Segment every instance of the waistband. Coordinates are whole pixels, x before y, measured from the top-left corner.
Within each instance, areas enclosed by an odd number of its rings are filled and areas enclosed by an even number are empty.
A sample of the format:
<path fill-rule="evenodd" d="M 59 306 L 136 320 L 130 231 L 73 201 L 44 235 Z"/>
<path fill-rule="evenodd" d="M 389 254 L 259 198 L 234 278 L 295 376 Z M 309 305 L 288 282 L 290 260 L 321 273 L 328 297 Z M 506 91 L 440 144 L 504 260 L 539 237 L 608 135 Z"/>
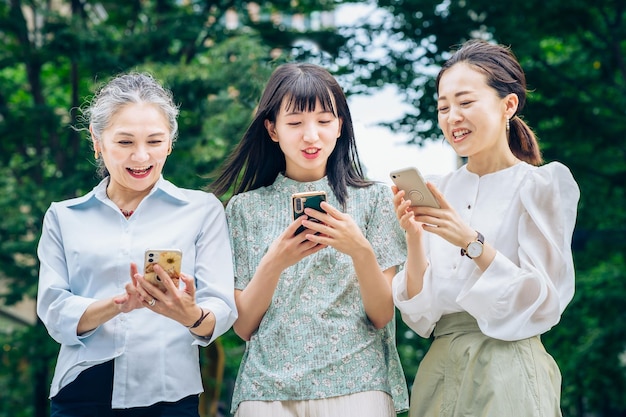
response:
<path fill-rule="evenodd" d="M 449 314 L 443 315 L 437 323 L 433 331 L 434 337 L 438 337 L 459 332 L 467 333 L 472 332 L 480 332 L 480 329 L 475 318 L 466 312 L 458 312 Z"/>

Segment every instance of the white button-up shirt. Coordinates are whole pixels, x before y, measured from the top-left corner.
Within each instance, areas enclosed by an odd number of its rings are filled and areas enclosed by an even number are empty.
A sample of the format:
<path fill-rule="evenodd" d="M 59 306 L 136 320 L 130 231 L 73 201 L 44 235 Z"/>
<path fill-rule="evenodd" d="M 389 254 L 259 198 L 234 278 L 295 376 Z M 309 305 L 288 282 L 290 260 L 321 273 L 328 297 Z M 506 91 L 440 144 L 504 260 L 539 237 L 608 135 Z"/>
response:
<path fill-rule="evenodd" d="M 130 218 L 126 219 L 115 204 L 106 195 L 107 178 L 85 196 L 51 204 L 45 216 L 38 251 L 40 270 L 37 305 L 37 312 L 50 334 L 61 346 L 50 393 L 53 398 L 60 389 L 75 379 L 81 371 L 114 358 L 113 409 L 147 406 L 160 401 L 173 401 L 202 392 L 198 345 L 206 346 L 231 327 L 237 316 L 234 298 L 232 257 L 223 205 L 214 195 L 201 191 L 181 189 L 161 178 Z M 88 306 L 95 301 L 125 293 L 124 287 L 130 280 L 130 262 L 136 263 L 141 271 L 146 249 L 182 249 L 182 272 L 196 278 L 196 303 L 214 313 L 217 325 L 210 341 L 196 338 L 181 324 L 146 308 L 119 315 L 86 334 L 77 336 L 77 324 Z"/>

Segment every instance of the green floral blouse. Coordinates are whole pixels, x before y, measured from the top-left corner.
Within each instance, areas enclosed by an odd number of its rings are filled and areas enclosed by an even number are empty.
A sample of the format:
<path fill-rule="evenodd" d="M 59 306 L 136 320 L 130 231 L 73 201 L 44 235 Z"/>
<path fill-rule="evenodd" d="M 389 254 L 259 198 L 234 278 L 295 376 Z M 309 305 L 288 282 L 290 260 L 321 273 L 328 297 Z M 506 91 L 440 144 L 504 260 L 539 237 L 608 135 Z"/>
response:
<path fill-rule="evenodd" d="M 242 400 L 302 400 L 326 398 L 373 390 L 383 391 L 392 395 L 397 412 L 408 409 L 407 388 L 395 344 L 395 320 L 377 331 L 366 316 L 351 257 L 327 247 L 283 271 L 271 303 L 256 332 L 247 344 L 235 385 L 232 403 L 233 414 Z M 235 288 L 244 289 L 253 276 L 260 261 L 270 245 L 291 222 L 290 199 L 294 192 L 326 190 L 329 204 L 341 210 L 326 178 L 314 182 L 300 183 L 279 174 L 273 185 L 233 196 L 226 209 L 235 265 Z M 379 265 L 383 270 L 403 263 L 407 256 L 404 235 L 395 217 L 390 188 L 382 183 L 363 188 L 350 188 L 345 210 L 356 221 L 374 249 Z"/>

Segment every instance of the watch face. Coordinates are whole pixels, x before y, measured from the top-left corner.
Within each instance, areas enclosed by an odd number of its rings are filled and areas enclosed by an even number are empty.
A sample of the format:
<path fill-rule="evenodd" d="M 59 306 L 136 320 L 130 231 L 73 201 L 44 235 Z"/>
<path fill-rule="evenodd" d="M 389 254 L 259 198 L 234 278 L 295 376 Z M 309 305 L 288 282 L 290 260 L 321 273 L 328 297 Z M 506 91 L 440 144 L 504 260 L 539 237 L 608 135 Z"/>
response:
<path fill-rule="evenodd" d="M 483 246 L 480 242 L 476 241 L 470 243 L 467 248 L 467 252 L 470 257 L 473 258 L 477 257 L 481 255 L 483 251 Z"/>

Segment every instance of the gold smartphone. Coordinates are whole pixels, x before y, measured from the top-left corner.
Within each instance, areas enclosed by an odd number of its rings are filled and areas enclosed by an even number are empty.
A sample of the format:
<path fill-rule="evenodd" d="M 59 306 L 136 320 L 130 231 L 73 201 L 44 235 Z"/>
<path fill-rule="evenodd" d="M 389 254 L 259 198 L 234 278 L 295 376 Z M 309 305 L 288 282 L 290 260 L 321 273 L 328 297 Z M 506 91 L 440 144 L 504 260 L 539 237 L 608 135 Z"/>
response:
<path fill-rule="evenodd" d="M 161 289 L 161 291 L 166 291 L 166 288 L 160 277 L 155 273 L 153 268 L 155 264 L 160 265 L 168 274 L 172 280 L 175 287 L 179 288 L 179 284 L 182 261 L 182 251 L 178 249 L 150 249 L 145 251 L 144 272 L 144 278 L 151 283 Z"/>
<path fill-rule="evenodd" d="M 321 212 L 325 212 L 321 207 L 321 202 L 326 201 L 327 197 L 326 192 L 322 191 L 313 191 L 309 192 L 294 193 L 291 198 L 292 216 L 293 220 L 295 220 L 304 214 L 304 208 L 312 208 Z M 300 233 L 306 229 L 303 225 L 297 229 L 296 234 Z M 319 222 L 319 220 L 314 218 L 310 218 L 311 221 Z"/>
<path fill-rule="evenodd" d="M 390 172 L 391 179 L 398 188 L 405 191 L 405 199 L 411 200 L 411 206 L 426 206 L 436 208 L 440 208 L 440 206 L 431 192 L 427 187 L 424 179 L 419 171 L 415 167 L 410 167 Z"/>

